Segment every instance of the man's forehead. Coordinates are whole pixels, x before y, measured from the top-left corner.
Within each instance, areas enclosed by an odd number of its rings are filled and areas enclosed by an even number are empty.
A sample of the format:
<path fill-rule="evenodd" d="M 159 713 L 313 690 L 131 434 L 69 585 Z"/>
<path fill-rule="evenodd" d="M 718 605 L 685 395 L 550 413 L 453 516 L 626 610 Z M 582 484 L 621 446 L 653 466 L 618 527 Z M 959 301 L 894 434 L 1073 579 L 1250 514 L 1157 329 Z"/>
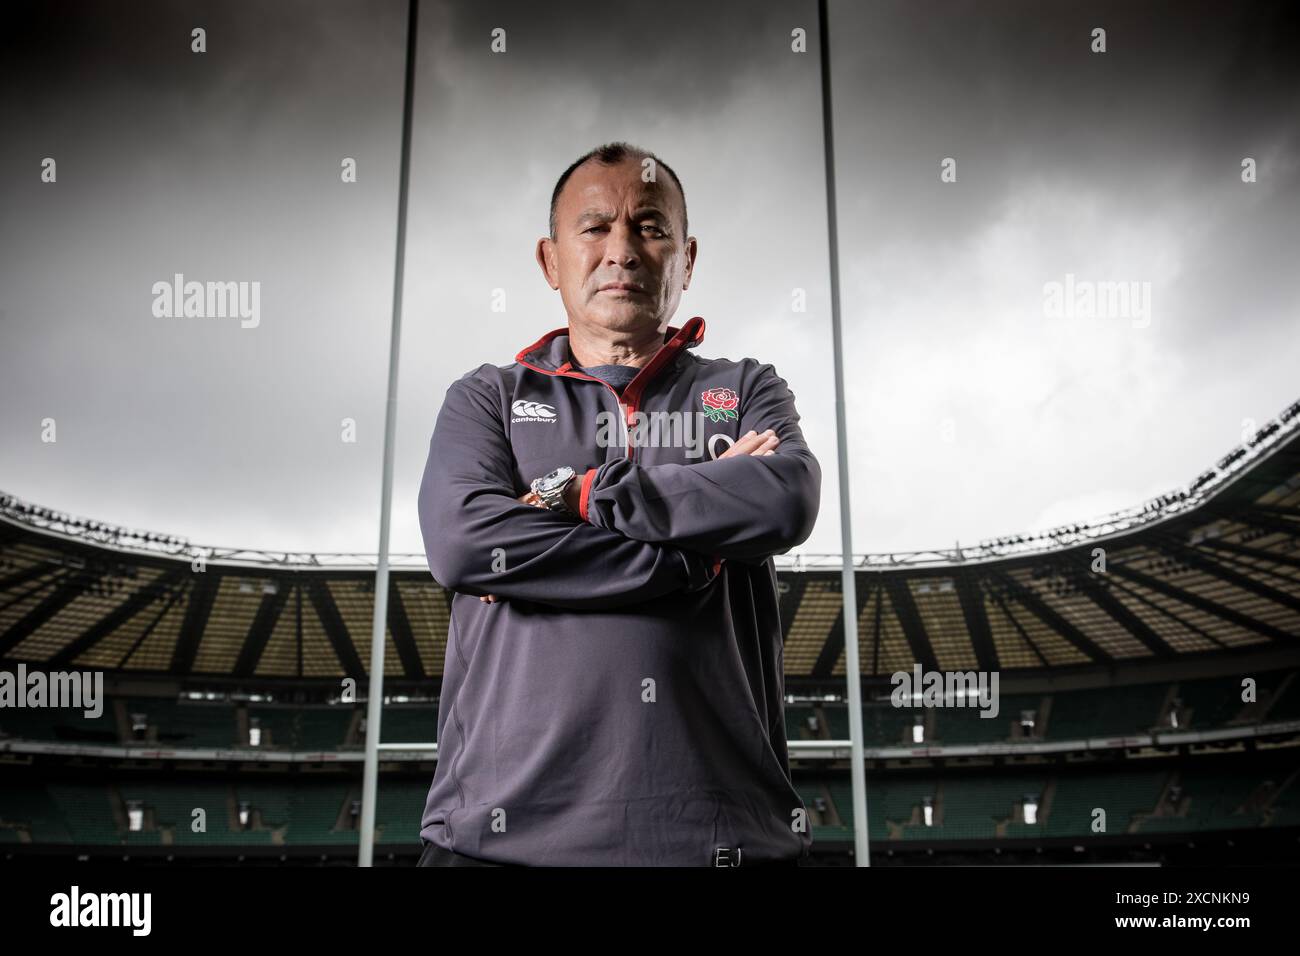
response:
<path fill-rule="evenodd" d="M 635 181 L 620 181 L 598 180 L 580 184 L 574 192 L 576 207 L 584 211 L 606 208 L 612 203 L 617 202 L 621 204 L 635 203 L 662 208 L 669 202 L 670 191 L 660 182 L 641 182 L 639 175 Z"/>
<path fill-rule="evenodd" d="M 580 221 L 590 218 L 597 219 L 611 219 L 618 213 L 607 204 L 595 204 L 586 206 L 575 214 Z M 632 206 L 632 212 L 637 215 L 656 214 L 663 216 L 668 214 L 666 204 L 651 202 L 638 202 Z"/>
<path fill-rule="evenodd" d="M 560 201 L 572 215 L 583 216 L 594 210 L 608 212 L 613 205 L 655 208 L 666 214 L 679 202 L 673 189 L 668 188 L 660 171 L 656 170 L 657 180 L 649 182 L 643 180 L 641 160 L 628 157 L 621 162 L 609 166 L 595 162 L 588 162 L 574 171 Z"/>

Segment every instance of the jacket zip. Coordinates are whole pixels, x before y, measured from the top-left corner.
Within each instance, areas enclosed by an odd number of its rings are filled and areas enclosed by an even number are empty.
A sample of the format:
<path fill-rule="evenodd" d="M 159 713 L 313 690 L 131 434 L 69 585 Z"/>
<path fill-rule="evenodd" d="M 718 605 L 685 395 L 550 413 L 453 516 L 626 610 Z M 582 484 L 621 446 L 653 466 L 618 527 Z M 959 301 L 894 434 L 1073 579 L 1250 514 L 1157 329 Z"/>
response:
<path fill-rule="evenodd" d="M 665 350 L 661 349 L 627 386 L 622 397 L 610 384 L 598 378 L 571 370 L 567 361 L 554 371 L 541 368 L 526 361 L 522 357 L 523 353 L 516 357 L 516 361 L 528 368 L 544 374 L 598 382 L 613 394 L 618 405 L 625 408 L 625 426 L 630 437 L 635 414 L 639 406 L 639 401 L 646 386 L 667 361 L 664 357 Z M 683 341 L 681 345 L 672 352 L 672 361 L 676 360 L 688 345 L 688 341 Z M 630 460 L 636 461 L 629 439 L 625 443 L 626 457 Z"/>
<path fill-rule="evenodd" d="M 614 389 L 610 382 L 600 380 L 593 375 L 584 375 L 580 372 L 566 371 L 553 373 L 564 378 L 577 378 L 582 381 L 598 381 L 614 395 L 614 400 L 620 408 L 627 407 L 627 416 L 624 420 L 624 425 L 627 425 L 629 437 L 632 432 L 632 417 L 637 408 L 633 406 L 624 406 L 623 399 Z M 632 442 L 624 441 L 623 446 L 629 460 L 637 460 L 632 453 Z"/>
<path fill-rule="evenodd" d="M 530 369 L 554 376 L 597 382 L 604 386 L 615 398 L 618 406 L 625 408 L 625 424 L 629 437 L 632 429 L 640 395 L 648 379 L 640 383 L 641 387 L 636 390 L 635 398 L 630 401 L 625 401 L 628 394 L 632 393 L 635 380 L 626 387 L 622 396 L 609 384 L 598 378 L 568 369 L 568 362 L 555 371 L 546 370 L 525 362 L 520 362 Z M 635 461 L 632 444 L 628 439 L 625 443 L 626 458 Z"/>

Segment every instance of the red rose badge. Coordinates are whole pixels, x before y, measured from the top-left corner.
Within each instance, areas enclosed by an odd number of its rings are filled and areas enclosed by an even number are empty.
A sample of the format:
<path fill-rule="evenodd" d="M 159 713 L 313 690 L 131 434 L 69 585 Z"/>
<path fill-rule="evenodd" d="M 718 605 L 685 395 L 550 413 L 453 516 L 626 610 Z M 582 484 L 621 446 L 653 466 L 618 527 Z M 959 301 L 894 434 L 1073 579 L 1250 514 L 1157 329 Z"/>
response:
<path fill-rule="evenodd" d="M 705 414 L 711 422 L 720 422 L 738 418 L 737 410 L 739 403 L 739 398 L 736 392 L 731 388 L 710 388 L 701 394 L 701 399 L 705 407 Z"/>

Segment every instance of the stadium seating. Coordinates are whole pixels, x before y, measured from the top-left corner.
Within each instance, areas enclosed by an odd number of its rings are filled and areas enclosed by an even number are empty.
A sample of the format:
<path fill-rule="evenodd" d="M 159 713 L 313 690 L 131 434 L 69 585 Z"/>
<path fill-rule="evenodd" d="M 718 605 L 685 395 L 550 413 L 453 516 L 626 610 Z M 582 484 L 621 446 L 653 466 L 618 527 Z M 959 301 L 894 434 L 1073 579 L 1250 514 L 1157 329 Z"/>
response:
<path fill-rule="evenodd" d="M 276 707 L 260 706 L 249 708 L 249 720 L 256 718 L 264 733 L 261 746 L 277 749 L 296 750 L 334 750 L 344 746 L 348 728 L 353 716 L 353 707 Z"/>
<path fill-rule="evenodd" d="M 1106 810 L 1106 834 L 1174 834 L 1300 825 L 1300 771 L 1266 776 L 1197 769 L 1181 771 L 1161 761 L 1146 767 L 957 770 L 875 771 L 867 774 L 869 831 L 872 842 L 1001 841 L 1089 837 L 1096 808 Z M 19 778 L 0 788 L 0 845 L 31 844 L 145 847 L 353 847 L 359 838 L 350 809 L 361 793 L 359 778 L 347 775 L 296 774 L 268 768 L 266 775 L 197 773 L 166 777 L 113 775 L 107 782 L 82 783 L 66 772 L 58 782 L 40 784 Z M 1260 675 L 1258 705 L 1242 705 L 1239 678 L 1214 678 L 1090 690 L 1003 696 L 997 720 L 982 719 L 974 708 L 904 709 L 873 699 L 863 709 L 867 747 L 910 745 L 910 726 L 920 714 L 932 734 L 926 744 L 959 745 L 1014 741 L 1021 710 L 1034 710 L 1048 739 L 1124 735 L 1168 729 L 1166 703 L 1179 702 L 1182 729 L 1204 729 L 1294 717 L 1300 710 L 1300 684 L 1289 671 Z M 239 703 L 131 697 L 116 702 L 116 713 L 144 712 L 152 729 L 147 746 L 238 748 Z M 357 706 L 248 705 L 247 715 L 266 730 L 265 750 L 325 751 L 359 747 L 364 735 L 349 733 L 361 715 Z M 0 713 L 0 725 L 9 736 L 38 741 L 118 742 L 113 699 L 99 720 L 86 720 L 79 712 L 11 709 Z M 795 774 L 795 786 L 810 810 L 815 843 L 851 844 L 855 822 L 847 774 Z M 378 844 L 415 847 L 429 783 L 427 775 L 384 773 L 376 815 Z M 791 704 L 784 715 L 790 740 L 848 738 L 848 712 L 842 703 Z M 387 706 L 381 731 L 387 743 L 429 743 L 436 737 L 437 704 Z M 126 821 L 127 804 L 135 799 L 145 808 L 145 830 L 130 833 Z M 1016 818 L 1027 793 L 1038 799 L 1038 823 Z M 195 806 L 207 810 L 206 831 L 196 834 L 189 826 Z M 926 827 L 921 810 L 927 798 L 933 803 L 933 825 Z M 1175 782 L 1182 788 L 1179 802 L 1160 801 Z M 238 824 L 239 801 L 249 804 L 248 826 Z"/>
<path fill-rule="evenodd" d="M 1099 689 L 1058 691 L 1051 694 L 1003 694 L 997 718 L 981 718 L 979 708 L 895 708 L 877 699 L 863 706 L 864 744 L 869 747 L 911 746 L 911 729 L 918 716 L 929 723 L 927 745 L 970 745 L 1021 740 L 1017 725 L 1024 710 L 1036 712 L 1035 739 L 1061 740 L 1132 735 L 1172 729 L 1164 702 L 1179 699 L 1183 716 L 1177 729 L 1200 730 L 1300 717 L 1300 682 L 1291 671 L 1263 673 L 1258 677 L 1259 703 L 1242 705 L 1239 677 L 1216 678 Z M 139 744 L 172 748 L 237 748 L 250 746 L 239 734 L 238 706 L 233 703 L 133 697 L 121 702 L 129 726 L 132 713 L 145 713 L 151 730 Z M 262 749 L 325 751 L 360 748 L 365 734 L 349 735 L 349 728 L 364 709 L 356 706 L 258 704 L 249 706 L 246 715 L 264 731 Z M 0 709 L 0 737 L 40 741 L 119 744 L 113 698 L 109 698 L 99 719 L 86 719 L 78 710 Z M 842 702 L 788 705 L 784 716 L 789 740 L 849 738 L 848 707 Z M 436 743 L 437 704 L 391 705 L 384 709 L 381 734 L 385 743 Z M 817 731 L 809 730 L 809 718 L 818 719 Z"/>
<path fill-rule="evenodd" d="M 87 718 L 82 710 L 66 709 L 32 709 L 8 707 L 0 708 L 0 736 L 21 739 L 98 744 L 115 744 L 119 742 L 111 707 L 106 703 L 100 716 L 96 718 Z"/>
<path fill-rule="evenodd" d="M 875 843 L 902 841 L 995 841 L 1090 837 L 1095 808 L 1106 810 L 1106 834 L 1142 833 L 1167 834 L 1300 825 L 1300 770 L 1287 775 L 1229 774 L 1207 770 L 1179 772 L 1162 767 L 1150 769 L 1069 769 L 1053 773 L 967 770 L 957 773 L 876 772 L 867 776 L 867 798 L 871 840 Z M 13 783 L 0 787 L 0 843 L 205 847 L 304 847 L 355 846 L 358 837 L 349 810 L 361 791 L 359 780 L 280 774 L 258 781 L 228 775 L 220 779 L 147 778 L 118 784 L 58 783 Z M 417 776 L 382 776 L 376 818 L 377 844 L 416 846 L 429 781 Z M 811 811 L 821 798 L 826 812 L 813 815 L 812 835 L 817 843 L 849 843 L 853 840 L 854 817 L 848 777 L 798 776 L 796 789 Z M 126 829 L 126 803 L 135 799 L 145 808 L 146 831 L 131 833 Z M 1016 812 L 1027 794 L 1038 800 L 1038 823 L 1024 823 Z M 1183 798 L 1174 806 L 1159 803 L 1169 783 L 1179 782 Z M 189 826 L 195 806 L 207 810 L 205 833 L 194 833 Z M 239 829 L 237 810 L 240 799 L 250 803 L 249 829 Z M 922 810 L 926 797 L 932 799 L 934 824 L 926 827 Z"/>
<path fill-rule="evenodd" d="M 236 727 L 233 707 L 227 703 L 193 702 L 162 698 L 132 698 L 126 701 L 126 716 L 129 730 L 132 714 L 143 713 L 152 731 L 146 736 L 158 745 L 173 748 L 193 747 L 200 748 L 228 748 L 236 745 Z"/>
<path fill-rule="evenodd" d="M 1046 723 L 1046 737 L 1053 740 L 1146 734 L 1159 726 L 1161 706 L 1168 693 L 1168 684 L 1149 684 L 1124 687 L 1067 691 L 1053 694 L 1050 713 Z"/>
<path fill-rule="evenodd" d="M 1023 710 L 1036 711 L 1036 731 L 1041 731 L 1043 696 L 999 694 L 997 717 L 982 717 L 979 708 L 943 708 L 936 711 L 934 742 L 949 745 L 972 744 L 991 742 L 1005 742 L 1019 737 L 1013 737 Z"/>
<path fill-rule="evenodd" d="M 120 832 L 118 823 L 114 816 L 111 795 L 108 786 L 91 784 L 51 783 L 46 788 L 63 824 L 67 829 L 71 843 L 97 844 L 118 842 Z"/>
<path fill-rule="evenodd" d="M 360 796 L 360 783 L 351 781 L 287 779 L 247 782 L 241 779 L 181 781 L 153 778 L 125 782 L 116 788 L 103 784 L 11 784 L 0 788 L 0 843 L 31 843 L 148 846 L 243 846 L 356 844 L 358 833 L 350 827 L 350 801 Z M 422 778 L 383 780 L 376 819 L 379 843 L 419 845 L 419 827 L 429 783 Z M 127 807 L 138 800 L 144 812 L 146 830 L 131 832 L 127 826 Z M 206 810 L 206 831 L 194 832 L 191 825 L 195 807 Z M 238 818 L 239 800 L 250 803 L 249 829 L 240 829 Z"/>
<path fill-rule="evenodd" d="M 391 706 L 385 709 L 382 716 L 381 737 L 385 743 L 435 743 L 437 735 L 437 707 L 426 706 Z"/>

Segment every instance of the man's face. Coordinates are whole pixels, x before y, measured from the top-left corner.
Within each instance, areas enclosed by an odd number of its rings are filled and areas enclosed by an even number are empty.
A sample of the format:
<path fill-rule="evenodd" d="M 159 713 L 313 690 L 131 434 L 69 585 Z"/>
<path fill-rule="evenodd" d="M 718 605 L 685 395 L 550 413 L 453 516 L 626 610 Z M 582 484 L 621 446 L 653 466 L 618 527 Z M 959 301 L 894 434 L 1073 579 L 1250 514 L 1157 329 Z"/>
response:
<path fill-rule="evenodd" d="M 611 167 L 592 160 L 572 172 L 556 204 L 556 239 L 544 238 L 538 242 L 537 257 L 550 286 L 559 290 L 570 321 L 617 331 L 638 331 L 650 328 L 664 329 L 677 308 L 681 292 L 688 287 L 696 253 L 696 241 L 680 234 L 684 214 L 681 197 L 671 176 L 658 170 L 656 182 L 642 182 L 641 158 L 629 158 Z M 633 289 L 606 288 L 613 283 L 631 284 Z"/>

